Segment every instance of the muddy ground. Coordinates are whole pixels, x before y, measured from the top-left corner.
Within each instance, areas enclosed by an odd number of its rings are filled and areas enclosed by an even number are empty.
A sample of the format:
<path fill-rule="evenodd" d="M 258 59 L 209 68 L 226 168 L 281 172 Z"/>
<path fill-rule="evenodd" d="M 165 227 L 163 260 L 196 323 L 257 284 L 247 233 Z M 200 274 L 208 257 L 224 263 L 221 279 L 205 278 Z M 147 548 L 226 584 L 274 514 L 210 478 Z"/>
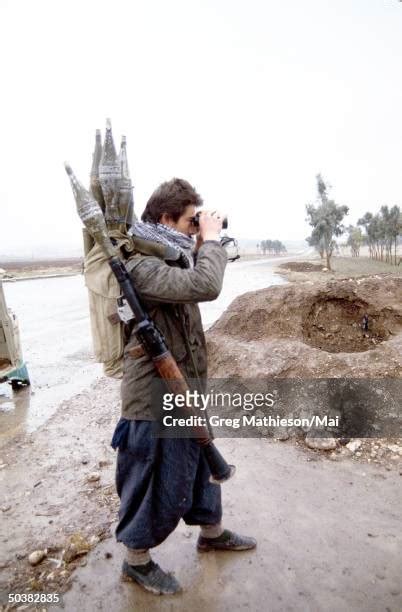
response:
<path fill-rule="evenodd" d="M 91 388 L 62 403 L 56 414 L 32 434 L 19 434 L 0 449 L 0 559 L 2 595 L 15 592 L 41 591 L 63 593 L 66 611 L 119 610 L 212 610 L 268 609 L 272 611 L 401 610 L 400 576 L 402 572 L 400 506 L 402 475 L 402 441 L 384 439 L 337 441 L 331 451 L 313 450 L 298 436 L 284 436 L 280 439 L 220 439 L 217 444 L 228 461 L 237 464 L 237 475 L 223 487 L 225 525 L 258 538 L 258 549 L 253 552 L 196 554 L 195 545 L 198 530 L 181 524 L 168 540 L 155 551 L 155 558 L 164 568 L 174 570 L 185 591 L 175 598 L 156 598 L 142 591 L 136 585 L 119 581 L 123 552 L 112 536 L 119 504 L 114 489 L 114 453 L 109 444 L 119 413 L 119 382 L 101 377 Z M 399 281 L 380 277 L 343 287 L 372 308 L 371 334 L 375 337 L 385 318 L 373 317 L 382 310 L 387 317 L 385 329 L 392 332 L 367 351 L 361 329 L 350 324 L 348 307 L 340 306 L 353 340 L 363 349 L 350 352 L 322 350 L 303 335 L 303 312 L 296 303 L 311 304 L 311 294 L 321 291 L 321 297 L 332 290 L 305 283 L 274 288 L 278 298 L 271 301 L 271 317 L 276 312 L 282 321 L 281 327 L 252 313 L 260 309 L 257 299 L 239 298 L 247 324 L 241 338 L 235 336 L 232 317 L 239 314 L 239 302 L 208 332 L 211 364 L 216 375 L 225 377 L 227 371 L 262 372 L 261 364 L 270 363 L 270 377 L 287 365 L 290 377 L 301 363 L 304 369 L 316 367 L 316 374 L 350 371 L 363 361 L 374 375 L 400 376 Z M 36 566 L 31 566 L 27 556 L 38 549 L 46 555 Z M 323 321 L 312 320 L 319 334 L 321 322 L 333 320 L 333 312 L 324 309 Z M 261 341 L 270 343 L 269 360 L 261 350 Z M 243 336 L 258 327 L 261 338 Z M 218 352 L 216 342 L 225 341 Z M 290 336 L 295 344 L 286 346 Z"/>
<path fill-rule="evenodd" d="M 1 505 L 2 519 L 0 531 L 1 550 L 0 565 L 2 569 L 1 590 L 22 592 L 26 588 L 61 592 L 68 588 L 71 571 L 82 561 L 81 555 L 75 557 L 67 552 L 70 537 L 79 533 L 91 548 L 101 539 L 110 535 L 110 525 L 116 519 L 117 500 L 113 486 L 114 452 L 110 445 L 113 428 L 119 417 L 119 381 L 101 378 L 88 392 L 77 395 L 69 401 L 62 403 L 57 413 L 38 430 L 30 434 L 20 435 L 9 441 L 1 450 Z M 47 549 L 48 557 L 34 569 L 28 562 L 28 556 L 32 551 Z"/>
<path fill-rule="evenodd" d="M 227 459 L 237 465 L 237 475 L 223 487 L 225 522 L 229 526 L 258 537 L 257 552 L 231 554 L 197 554 L 194 548 L 198 530 L 182 525 L 155 553 L 155 558 L 167 568 L 174 570 L 185 590 L 181 596 L 161 600 L 143 592 L 136 585 L 121 582 L 119 576 L 123 552 L 112 538 L 118 504 L 113 485 L 115 453 L 108 445 L 119 413 L 119 382 L 101 379 L 89 391 L 63 403 L 58 412 L 34 434 L 17 438 L 2 449 L 2 516 L 0 536 L 1 548 L 2 586 L 3 593 L 37 591 L 64 593 L 66 610 L 183 610 L 264 609 L 266 597 L 271 601 L 269 610 L 398 610 L 400 593 L 400 532 L 401 448 L 390 448 L 375 441 L 367 442 L 355 453 L 344 447 L 330 453 L 309 450 L 302 442 L 265 440 L 218 440 L 217 444 Z M 35 550 L 46 550 L 48 556 L 34 568 L 28 564 L 28 555 Z M 371 465 L 373 451 L 377 454 L 379 462 Z"/>

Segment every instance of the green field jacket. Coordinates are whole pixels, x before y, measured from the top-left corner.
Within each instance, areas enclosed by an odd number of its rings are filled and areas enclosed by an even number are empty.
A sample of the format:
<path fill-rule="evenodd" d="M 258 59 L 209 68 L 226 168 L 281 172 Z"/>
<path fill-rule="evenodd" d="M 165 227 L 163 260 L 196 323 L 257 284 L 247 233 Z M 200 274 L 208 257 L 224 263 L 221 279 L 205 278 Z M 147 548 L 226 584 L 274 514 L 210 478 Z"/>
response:
<path fill-rule="evenodd" d="M 201 378 L 205 380 L 207 376 L 207 362 L 206 345 L 198 302 L 211 301 L 217 298 L 221 290 L 227 258 L 225 249 L 216 241 L 207 241 L 199 248 L 194 268 L 183 268 L 177 258 L 169 260 L 169 252 L 164 253 L 162 246 L 147 242 L 145 248 L 137 247 L 135 254 L 128 260 L 127 265 L 142 303 L 165 339 L 167 346 L 175 358 L 181 371 L 187 379 Z M 122 400 L 122 417 L 132 420 L 155 420 L 151 408 L 151 383 L 157 376 L 153 363 L 146 353 L 142 355 L 136 335 L 132 332 L 124 352 L 124 370 L 121 390 Z M 191 347 L 193 359 L 189 353 Z"/>

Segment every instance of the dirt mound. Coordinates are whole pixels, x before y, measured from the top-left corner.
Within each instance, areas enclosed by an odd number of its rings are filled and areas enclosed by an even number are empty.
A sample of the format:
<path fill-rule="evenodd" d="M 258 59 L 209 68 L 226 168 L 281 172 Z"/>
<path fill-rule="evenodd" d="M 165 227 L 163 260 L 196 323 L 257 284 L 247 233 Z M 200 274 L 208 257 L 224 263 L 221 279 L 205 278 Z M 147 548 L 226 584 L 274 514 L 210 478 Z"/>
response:
<path fill-rule="evenodd" d="M 277 267 L 281 268 L 296 272 L 320 272 L 324 270 L 324 266 L 320 264 L 315 264 L 308 262 L 289 262 L 287 263 L 282 263 Z"/>
<path fill-rule="evenodd" d="M 400 377 L 402 369 L 402 278 L 389 276 L 385 277 L 368 277 L 357 279 L 335 280 L 321 284 L 311 282 L 272 287 L 238 297 L 208 332 L 210 370 L 214 377 L 238 376 L 305 377 L 377 377 Z"/>

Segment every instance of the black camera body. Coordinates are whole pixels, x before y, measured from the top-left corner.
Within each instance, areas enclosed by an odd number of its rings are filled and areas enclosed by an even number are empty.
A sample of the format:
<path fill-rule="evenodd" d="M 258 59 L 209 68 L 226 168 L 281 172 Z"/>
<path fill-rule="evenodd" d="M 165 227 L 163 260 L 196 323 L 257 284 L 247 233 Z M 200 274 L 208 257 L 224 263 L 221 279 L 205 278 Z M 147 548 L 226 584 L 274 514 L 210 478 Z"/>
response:
<path fill-rule="evenodd" d="M 198 228 L 199 226 L 199 219 L 201 212 L 200 210 L 199 212 L 197 212 L 195 216 L 191 218 L 191 221 L 194 226 Z M 223 220 L 222 225 L 222 229 L 227 229 L 228 227 L 228 220 L 226 216 Z"/>

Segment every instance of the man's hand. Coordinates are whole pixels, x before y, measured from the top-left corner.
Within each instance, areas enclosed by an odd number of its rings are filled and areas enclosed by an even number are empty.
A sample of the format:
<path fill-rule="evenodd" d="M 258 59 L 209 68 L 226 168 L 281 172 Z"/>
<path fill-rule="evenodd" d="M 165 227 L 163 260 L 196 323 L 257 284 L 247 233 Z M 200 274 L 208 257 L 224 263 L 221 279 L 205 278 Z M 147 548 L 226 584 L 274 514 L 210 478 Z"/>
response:
<path fill-rule="evenodd" d="M 202 211 L 199 218 L 199 229 L 200 227 L 199 237 L 197 237 L 197 247 L 201 246 L 202 242 L 209 240 L 214 240 L 219 241 L 219 235 L 222 229 L 223 216 L 217 211 L 209 212 L 211 211 Z M 201 240 L 201 244 L 199 244 L 199 239 Z"/>

